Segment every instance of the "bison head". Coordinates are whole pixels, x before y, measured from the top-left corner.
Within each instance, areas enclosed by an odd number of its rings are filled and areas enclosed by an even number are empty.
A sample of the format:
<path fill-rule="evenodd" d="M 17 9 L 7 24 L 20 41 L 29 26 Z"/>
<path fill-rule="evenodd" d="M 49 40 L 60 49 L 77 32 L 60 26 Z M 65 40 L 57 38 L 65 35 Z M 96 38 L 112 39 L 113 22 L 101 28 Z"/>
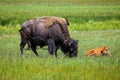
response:
<path fill-rule="evenodd" d="M 71 39 L 69 40 L 65 43 L 64 44 L 63 48 L 62 46 L 61 48 L 64 53 L 69 57 L 77 57 L 78 49 L 78 40 Z"/>

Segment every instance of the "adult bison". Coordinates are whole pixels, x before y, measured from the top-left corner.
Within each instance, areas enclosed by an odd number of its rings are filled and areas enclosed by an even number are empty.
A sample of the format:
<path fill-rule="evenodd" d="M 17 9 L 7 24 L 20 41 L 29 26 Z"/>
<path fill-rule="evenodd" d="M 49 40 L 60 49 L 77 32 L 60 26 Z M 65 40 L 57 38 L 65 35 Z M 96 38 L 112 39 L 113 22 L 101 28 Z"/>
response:
<path fill-rule="evenodd" d="M 21 41 L 20 45 L 21 55 L 24 56 L 24 54 L 23 50 L 26 43 L 29 43 L 29 45 L 34 53 L 35 53 L 36 56 L 38 56 L 38 54 L 36 50 L 36 47 L 37 45 L 41 47 L 41 48 L 46 45 L 48 45 L 48 50 L 50 54 L 56 57 L 57 57 L 57 51 L 59 47 L 60 47 L 63 52 L 70 57 L 72 57 L 77 56 L 78 46 L 77 47 L 78 42 L 77 40 L 71 39 L 69 34 L 68 29 L 67 27 L 69 23 L 68 22 L 66 19 L 62 18 L 55 17 L 51 17 L 47 16 L 48 17 L 43 17 L 37 18 L 27 21 L 24 23 L 23 24 L 21 30 L 20 28 Z"/>

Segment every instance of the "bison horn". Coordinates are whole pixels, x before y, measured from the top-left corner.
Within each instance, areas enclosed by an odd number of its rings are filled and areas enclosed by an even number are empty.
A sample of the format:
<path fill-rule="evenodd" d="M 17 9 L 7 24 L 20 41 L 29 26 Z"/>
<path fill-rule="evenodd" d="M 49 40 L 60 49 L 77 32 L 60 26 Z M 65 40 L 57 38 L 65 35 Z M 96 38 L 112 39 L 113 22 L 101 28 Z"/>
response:
<path fill-rule="evenodd" d="M 69 46 L 74 42 L 75 41 L 70 41 Z"/>

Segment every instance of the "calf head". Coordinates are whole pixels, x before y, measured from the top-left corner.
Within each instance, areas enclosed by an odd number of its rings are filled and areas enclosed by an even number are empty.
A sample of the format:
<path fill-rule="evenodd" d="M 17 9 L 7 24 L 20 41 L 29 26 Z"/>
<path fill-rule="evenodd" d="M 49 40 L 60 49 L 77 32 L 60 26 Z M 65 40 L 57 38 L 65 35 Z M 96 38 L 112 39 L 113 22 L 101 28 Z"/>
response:
<path fill-rule="evenodd" d="M 108 47 L 107 46 L 103 46 L 101 52 L 102 55 L 110 55 L 110 52 Z"/>

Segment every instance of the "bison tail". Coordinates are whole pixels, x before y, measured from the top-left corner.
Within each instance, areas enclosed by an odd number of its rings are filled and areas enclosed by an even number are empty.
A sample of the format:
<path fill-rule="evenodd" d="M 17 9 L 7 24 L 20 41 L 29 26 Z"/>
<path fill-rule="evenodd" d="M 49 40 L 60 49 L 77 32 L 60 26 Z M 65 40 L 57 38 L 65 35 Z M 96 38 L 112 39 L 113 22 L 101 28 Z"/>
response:
<path fill-rule="evenodd" d="M 24 29 L 20 29 L 19 32 L 21 37 L 24 38 L 30 38 L 30 34 L 26 31 Z"/>
<path fill-rule="evenodd" d="M 65 19 L 67 23 L 67 25 L 70 25 L 67 18 L 65 18 Z"/>

